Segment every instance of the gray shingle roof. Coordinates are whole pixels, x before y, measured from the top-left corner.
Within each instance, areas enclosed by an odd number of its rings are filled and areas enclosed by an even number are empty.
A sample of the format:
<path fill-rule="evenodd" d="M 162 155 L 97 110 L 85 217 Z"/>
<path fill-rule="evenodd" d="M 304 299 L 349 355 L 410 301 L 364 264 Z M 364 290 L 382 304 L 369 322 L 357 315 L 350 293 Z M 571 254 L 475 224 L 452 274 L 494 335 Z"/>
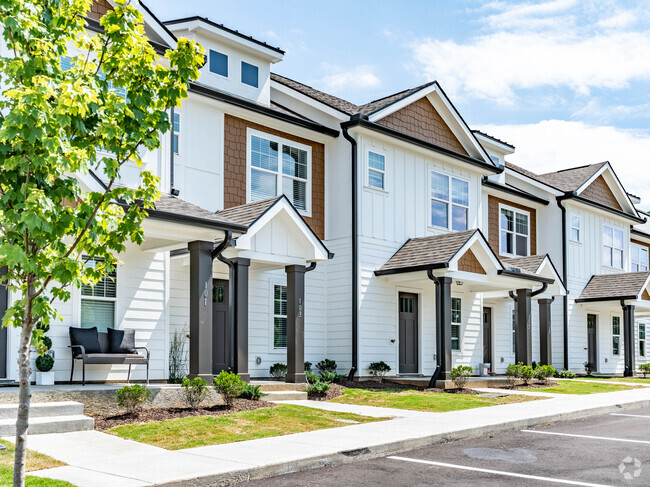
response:
<path fill-rule="evenodd" d="M 502 258 L 500 259 L 505 268 L 513 267 L 517 268 L 526 273 L 535 274 L 539 267 L 547 256 L 547 254 L 541 254 L 537 255 L 533 255 L 525 257 L 507 258 Z"/>
<path fill-rule="evenodd" d="M 226 219 L 235 223 L 249 227 L 283 196 L 279 196 L 239 206 L 226 209 L 219 211 L 216 215 L 221 218 Z"/>
<path fill-rule="evenodd" d="M 559 171 L 542 174 L 538 174 L 506 161 L 506 167 L 545 184 L 563 192 L 571 192 L 576 190 L 608 162 L 606 162 L 571 168 Z"/>
<path fill-rule="evenodd" d="M 617 300 L 623 298 L 633 299 L 642 293 L 644 284 L 650 275 L 650 272 L 631 272 L 625 273 L 594 275 L 585 287 L 577 301 L 582 301 Z"/>
<path fill-rule="evenodd" d="M 400 100 L 409 96 L 414 93 L 434 84 L 436 81 L 429 82 L 416 87 L 405 90 L 370 102 L 359 107 L 358 113 L 368 115 L 376 112 Z"/>
<path fill-rule="evenodd" d="M 175 197 L 169 195 L 163 194 L 155 204 L 155 210 L 161 212 L 169 213 L 182 216 L 186 216 L 195 218 L 199 218 L 216 222 L 229 223 L 231 224 L 235 222 L 213 212 Z"/>
<path fill-rule="evenodd" d="M 447 264 L 477 230 L 469 230 L 465 231 L 432 236 L 409 239 L 377 272 L 377 274 L 385 273 L 388 271 L 405 270 L 415 268 L 424 268 Z"/>

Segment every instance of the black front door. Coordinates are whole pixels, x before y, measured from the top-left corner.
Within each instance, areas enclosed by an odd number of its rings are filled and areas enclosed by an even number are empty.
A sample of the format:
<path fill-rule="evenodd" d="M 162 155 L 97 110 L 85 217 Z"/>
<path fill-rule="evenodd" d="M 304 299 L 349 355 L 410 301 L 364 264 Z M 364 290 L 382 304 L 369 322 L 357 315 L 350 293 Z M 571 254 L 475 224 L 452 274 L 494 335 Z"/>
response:
<path fill-rule="evenodd" d="M 0 326 L 0 378 L 7 378 L 7 328 Z M 0 285 L 0 321 L 3 318 L 8 307 L 8 291 L 6 285 Z M 6 275 L 6 268 L 0 268 L 0 275 Z"/>
<path fill-rule="evenodd" d="M 418 308 L 417 295 L 408 293 L 399 293 L 399 374 L 418 373 L 418 325 L 417 310 Z"/>
<path fill-rule="evenodd" d="M 228 368 L 230 361 L 230 336 L 229 315 L 228 311 L 229 305 L 229 281 L 214 279 L 213 282 L 212 299 L 213 311 L 213 331 L 212 335 L 213 345 L 213 373 L 216 374 Z"/>
<path fill-rule="evenodd" d="M 491 308 L 485 307 L 483 309 L 483 362 L 492 364 L 492 312 Z"/>
<path fill-rule="evenodd" d="M 596 343 L 596 336 L 597 316 L 588 313 L 587 319 L 588 337 L 587 336 L 588 354 L 588 362 L 592 364 L 596 368 L 597 361 L 596 352 L 597 354 Z"/>

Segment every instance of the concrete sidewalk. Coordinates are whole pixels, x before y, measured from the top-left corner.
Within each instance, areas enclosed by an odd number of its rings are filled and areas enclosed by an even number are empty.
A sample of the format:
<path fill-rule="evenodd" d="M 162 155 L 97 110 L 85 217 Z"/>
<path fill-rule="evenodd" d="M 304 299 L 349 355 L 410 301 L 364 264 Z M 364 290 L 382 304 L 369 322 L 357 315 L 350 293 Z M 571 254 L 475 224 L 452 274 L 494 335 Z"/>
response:
<path fill-rule="evenodd" d="M 554 421 L 584 417 L 632 407 L 650 406 L 650 388 L 642 388 L 617 392 L 579 396 L 564 395 L 543 400 L 442 413 L 432 413 L 312 401 L 291 401 L 291 403 L 315 408 L 394 418 L 383 422 L 363 424 L 229 444 L 209 446 L 176 451 L 169 451 L 93 431 L 29 437 L 28 447 L 66 462 L 69 466 L 29 473 L 37 476 L 65 480 L 81 487 L 165 485 L 209 485 L 267 477 L 321 466 L 348 462 L 402 452 L 441 441 L 479 436 L 486 433 L 516 428 L 524 428 Z"/>

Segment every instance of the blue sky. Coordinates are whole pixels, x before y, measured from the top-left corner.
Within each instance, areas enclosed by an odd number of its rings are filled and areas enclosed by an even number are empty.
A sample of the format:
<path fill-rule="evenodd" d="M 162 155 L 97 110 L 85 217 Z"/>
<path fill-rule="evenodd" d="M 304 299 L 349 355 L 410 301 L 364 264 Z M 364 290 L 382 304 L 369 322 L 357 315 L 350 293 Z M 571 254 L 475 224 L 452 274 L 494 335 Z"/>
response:
<path fill-rule="evenodd" d="M 356 103 L 364 103 L 436 78 L 471 127 L 480 128 L 513 144 L 518 148 L 510 160 L 540 173 L 609 159 L 629 191 L 644 196 L 644 207 L 650 208 L 650 170 L 650 152 L 650 13 L 642 2 L 602 0 L 474 1 L 350 1 L 309 2 L 294 0 L 256 1 L 178 0 L 149 0 L 148 6 L 163 20 L 198 14 L 287 50 L 284 60 L 273 67 L 274 71 Z"/>

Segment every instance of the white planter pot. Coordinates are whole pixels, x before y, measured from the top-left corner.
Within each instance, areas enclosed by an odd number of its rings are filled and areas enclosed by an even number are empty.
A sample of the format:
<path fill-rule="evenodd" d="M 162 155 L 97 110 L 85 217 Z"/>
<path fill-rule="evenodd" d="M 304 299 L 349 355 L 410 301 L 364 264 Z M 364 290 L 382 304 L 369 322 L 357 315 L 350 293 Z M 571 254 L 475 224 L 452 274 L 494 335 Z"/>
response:
<path fill-rule="evenodd" d="M 55 375 L 54 371 L 43 372 L 37 371 L 36 374 L 36 385 L 54 385 Z"/>

